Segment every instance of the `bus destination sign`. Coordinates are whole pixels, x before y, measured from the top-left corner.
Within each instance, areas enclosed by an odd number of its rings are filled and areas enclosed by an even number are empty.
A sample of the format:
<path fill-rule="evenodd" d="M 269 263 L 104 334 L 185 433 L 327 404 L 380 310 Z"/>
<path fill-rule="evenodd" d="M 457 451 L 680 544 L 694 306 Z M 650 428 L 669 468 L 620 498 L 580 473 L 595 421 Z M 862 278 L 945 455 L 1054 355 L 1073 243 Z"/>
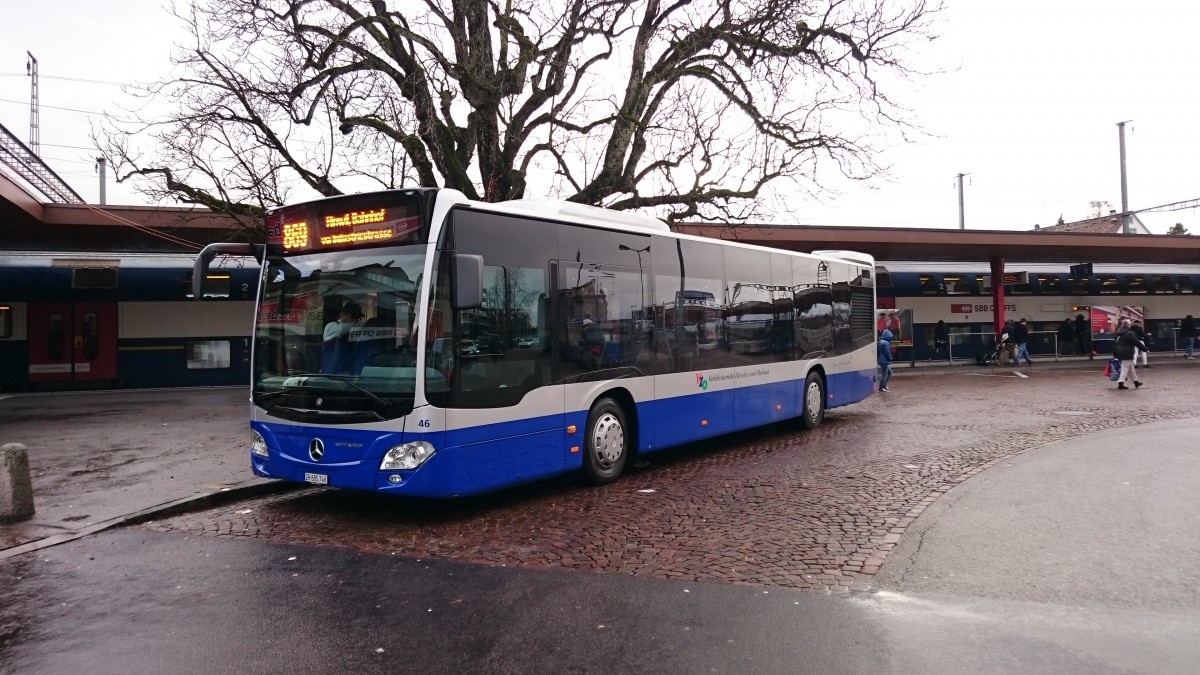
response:
<path fill-rule="evenodd" d="M 364 247 L 388 242 L 407 243 L 414 241 L 414 234 L 420 230 L 422 221 L 419 210 L 413 202 L 396 205 L 381 205 L 376 199 L 372 203 L 343 204 L 346 208 L 330 209 L 327 203 L 323 209 L 303 206 L 283 208 L 269 215 L 266 222 L 268 243 L 280 245 L 286 253 L 324 249 Z"/>

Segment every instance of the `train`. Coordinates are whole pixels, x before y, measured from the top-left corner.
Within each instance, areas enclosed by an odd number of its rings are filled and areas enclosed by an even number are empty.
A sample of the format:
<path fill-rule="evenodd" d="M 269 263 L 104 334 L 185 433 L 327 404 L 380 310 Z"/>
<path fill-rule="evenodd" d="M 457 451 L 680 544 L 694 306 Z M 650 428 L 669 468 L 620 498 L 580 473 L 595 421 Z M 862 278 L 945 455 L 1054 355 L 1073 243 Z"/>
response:
<path fill-rule="evenodd" d="M 1078 353 L 1078 343 L 1066 344 L 1057 338 L 1062 321 L 1082 316 L 1091 328 L 1091 348 L 1102 355 L 1110 351 L 1115 325 L 1121 318 L 1143 319 L 1152 351 L 1182 352 L 1183 346 L 1177 332 L 1182 317 L 1200 315 L 1200 265 L 1094 264 L 1087 266 L 1089 274 L 1074 274 L 1067 263 L 1007 263 L 1003 277 L 1005 318 L 1028 320 L 1030 352 L 1037 357 Z M 900 326 L 898 359 L 928 360 L 948 357 L 934 348 L 934 325 L 944 320 L 950 337 L 950 358 L 971 360 L 994 343 L 991 271 L 988 262 L 877 261 L 876 274 L 878 328 Z"/>
<path fill-rule="evenodd" d="M 195 254 L 88 252 L 0 252 L 0 392 L 103 388 L 137 388 L 244 385 L 249 382 L 255 299 L 261 269 L 253 257 L 230 257 L 215 265 L 203 284 L 207 302 L 193 302 L 191 280 Z M 1183 346 L 1177 335 L 1180 320 L 1187 315 L 1200 316 L 1200 265 L 1093 264 L 1088 275 L 1073 275 L 1066 264 L 1009 262 L 1005 275 L 1005 317 L 1028 320 L 1032 355 L 1072 354 L 1077 346 L 1060 344 L 1057 331 L 1064 319 L 1084 316 L 1093 326 L 1093 347 L 1103 353 L 1111 336 L 1097 317 L 1123 314 L 1144 320 L 1153 351 L 1180 352 Z M 950 357 L 969 361 L 994 343 L 990 268 L 987 262 L 881 261 L 875 266 L 879 327 L 897 328 L 897 357 L 902 360 L 946 358 L 934 346 L 934 324 L 944 320 L 950 337 Z"/>
<path fill-rule="evenodd" d="M 202 285 L 209 302 L 194 302 L 191 281 L 195 254 L 89 252 L 0 252 L 0 392 L 106 388 L 142 388 L 243 385 L 248 383 L 255 300 L 260 270 L 255 258 L 229 258 L 215 264 Z"/>

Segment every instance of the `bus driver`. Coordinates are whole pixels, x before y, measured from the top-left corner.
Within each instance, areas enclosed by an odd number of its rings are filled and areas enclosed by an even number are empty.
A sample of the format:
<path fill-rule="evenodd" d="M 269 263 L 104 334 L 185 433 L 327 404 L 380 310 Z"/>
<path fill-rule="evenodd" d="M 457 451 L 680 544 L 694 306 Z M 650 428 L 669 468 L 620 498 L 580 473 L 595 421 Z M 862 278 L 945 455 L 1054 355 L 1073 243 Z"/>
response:
<path fill-rule="evenodd" d="M 341 308 L 338 319 L 326 325 L 324 329 L 321 356 L 321 367 L 320 372 L 328 374 L 345 373 L 349 372 L 352 356 L 349 340 L 350 331 L 362 321 L 363 315 L 360 306 L 352 302 L 346 302 Z"/>

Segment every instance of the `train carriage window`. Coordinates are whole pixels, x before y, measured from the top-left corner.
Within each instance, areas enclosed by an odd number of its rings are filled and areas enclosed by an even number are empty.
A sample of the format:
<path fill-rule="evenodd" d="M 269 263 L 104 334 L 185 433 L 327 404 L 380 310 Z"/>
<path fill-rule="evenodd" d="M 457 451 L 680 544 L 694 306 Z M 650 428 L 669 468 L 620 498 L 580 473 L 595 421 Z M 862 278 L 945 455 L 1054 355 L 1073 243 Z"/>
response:
<path fill-rule="evenodd" d="M 937 280 L 933 275 L 925 274 L 919 275 L 921 293 L 924 295 L 938 295 L 942 293 Z"/>
<path fill-rule="evenodd" d="M 1090 276 L 1078 277 L 1072 276 L 1068 278 L 1069 289 L 1071 294 L 1081 294 L 1083 295 L 1090 294 Z"/>
<path fill-rule="evenodd" d="M 1116 294 L 1120 293 L 1120 289 L 1116 275 L 1096 275 L 1100 294 Z"/>
<path fill-rule="evenodd" d="M 1027 282 L 1026 283 L 1006 284 L 1005 289 L 1006 294 L 1015 295 L 1029 295 L 1033 293 L 1033 285 Z"/>
<path fill-rule="evenodd" d="M 946 295 L 964 295 L 971 293 L 966 276 L 954 274 L 943 275 L 942 286 Z"/>
<path fill-rule="evenodd" d="M 105 267 L 103 268 L 73 268 L 72 283 L 72 289 L 109 289 L 117 287 L 118 269 Z"/>
<path fill-rule="evenodd" d="M 46 317 L 46 355 L 49 360 L 55 362 L 62 360 L 66 354 L 66 330 L 64 317 L 61 313 L 55 312 Z"/>
<path fill-rule="evenodd" d="M 980 294 L 990 294 L 992 290 L 991 281 L 991 274 L 983 274 L 981 275 L 976 275 L 976 281 Z"/>
<path fill-rule="evenodd" d="M 189 341 L 187 345 L 187 369 L 222 369 L 231 367 L 231 352 L 229 340 L 211 340 L 207 341 Z"/>
<path fill-rule="evenodd" d="M 1190 294 L 1195 293 L 1191 278 L 1187 276 L 1177 276 L 1178 292 L 1183 293 Z"/>
<path fill-rule="evenodd" d="M 1042 294 L 1063 294 L 1065 291 L 1064 285 L 1060 276 L 1056 274 L 1038 274 L 1036 278 L 1038 286 L 1041 288 Z"/>
<path fill-rule="evenodd" d="M 10 306 L 0 305 L 0 339 L 12 337 L 13 331 L 13 322 L 12 309 Z"/>
<path fill-rule="evenodd" d="M 886 288 L 891 288 L 893 285 L 890 273 L 886 268 L 877 266 L 875 269 L 875 285 L 877 289 Z"/>
<path fill-rule="evenodd" d="M 1168 294 L 1176 292 L 1176 288 L 1172 277 L 1164 275 L 1154 275 L 1150 277 L 1150 287 L 1153 293 L 1160 294 Z"/>
<path fill-rule="evenodd" d="M 96 359 L 99 354 L 99 320 L 97 314 L 93 312 L 86 312 L 82 318 L 82 352 L 85 359 L 90 361 Z"/>
<path fill-rule="evenodd" d="M 1131 294 L 1144 294 L 1148 292 L 1148 284 L 1145 276 L 1141 275 L 1126 275 L 1125 279 L 1126 283 L 1126 291 Z"/>
<path fill-rule="evenodd" d="M 227 272 L 212 272 L 205 275 L 202 287 L 202 293 L 204 298 L 226 298 L 230 297 L 231 287 L 231 275 Z M 189 298 L 193 297 L 192 290 L 192 273 L 187 273 L 185 281 L 185 295 Z"/>

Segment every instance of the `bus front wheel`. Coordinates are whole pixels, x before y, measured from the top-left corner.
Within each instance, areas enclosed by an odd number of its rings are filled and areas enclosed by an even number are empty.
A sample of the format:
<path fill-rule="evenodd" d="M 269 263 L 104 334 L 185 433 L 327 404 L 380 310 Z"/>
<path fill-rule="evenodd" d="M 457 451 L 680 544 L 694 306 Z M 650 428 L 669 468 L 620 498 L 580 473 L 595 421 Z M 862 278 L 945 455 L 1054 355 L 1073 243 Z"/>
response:
<path fill-rule="evenodd" d="M 589 412 L 586 431 L 584 466 L 589 481 L 596 485 L 606 484 L 616 479 L 624 469 L 629 453 L 627 428 L 624 410 L 613 398 L 603 398 L 596 402 Z"/>
<path fill-rule="evenodd" d="M 814 371 L 809 373 L 805 381 L 802 395 L 803 407 L 801 422 L 803 428 L 810 430 L 815 429 L 822 423 L 825 411 L 824 400 L 824 390 L 822 378 L 818 372 Z"/>

